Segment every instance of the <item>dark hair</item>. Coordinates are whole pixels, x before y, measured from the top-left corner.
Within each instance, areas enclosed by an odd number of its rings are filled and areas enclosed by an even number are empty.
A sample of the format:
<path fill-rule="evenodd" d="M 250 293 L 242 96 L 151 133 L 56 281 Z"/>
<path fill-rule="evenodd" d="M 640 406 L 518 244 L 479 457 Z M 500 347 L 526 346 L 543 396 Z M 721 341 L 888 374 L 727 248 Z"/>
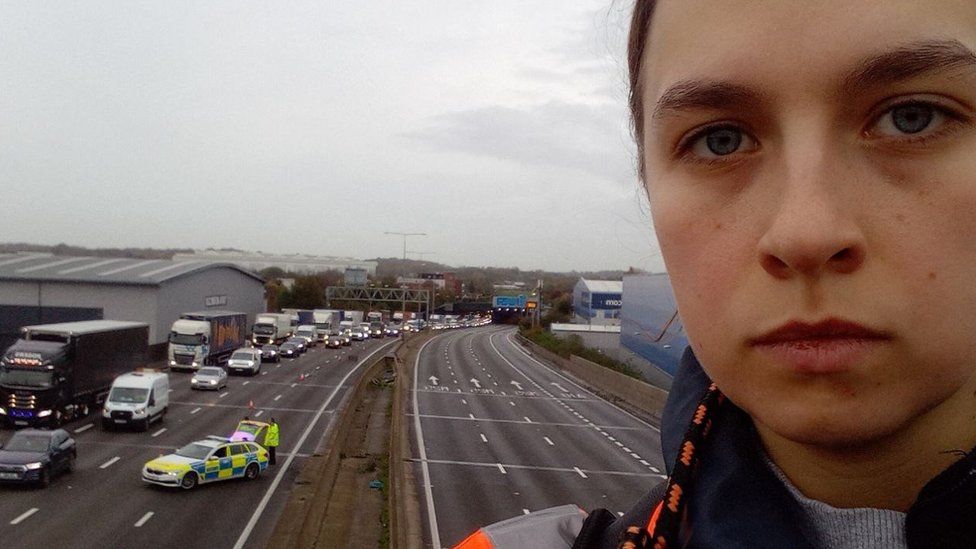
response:
<path fill-rule="evenodd" d="M 641 64 L 652 17 L 657 0 L 636 0 L 632 16 L 628 42 L 628 62 L 630 90 L 629 95 L 629 104 L 638 155 L 638 175 L 644 181 L 643 139 L 644 106 L 642 100 Z"/>

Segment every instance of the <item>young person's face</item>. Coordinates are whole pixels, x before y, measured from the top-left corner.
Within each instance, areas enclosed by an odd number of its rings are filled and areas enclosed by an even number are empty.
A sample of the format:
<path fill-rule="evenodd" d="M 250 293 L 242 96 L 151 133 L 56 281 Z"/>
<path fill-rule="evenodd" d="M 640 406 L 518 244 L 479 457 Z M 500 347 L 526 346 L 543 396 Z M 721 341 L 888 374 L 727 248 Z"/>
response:
<path fill-rule="evenodd" d="M 918 0 L 786 2 L 780 1 L 661 0 L 654 15 L 643 64 L 645 174 L 655 227 L 692 346 L 708 373 L 730 399 L 775 433 L 795 441 L 826 445 L 865 442 L 895 433 L 933 409 L 972 396 L 976 361 L 976 56 L 976 3 L 971 0 Z M 791 322 L 815 325 L 830 318 L 855 323 L 870 331 L 870 335 L 845 324 L 781 333 L 777 343 L 762 336 Z"/>

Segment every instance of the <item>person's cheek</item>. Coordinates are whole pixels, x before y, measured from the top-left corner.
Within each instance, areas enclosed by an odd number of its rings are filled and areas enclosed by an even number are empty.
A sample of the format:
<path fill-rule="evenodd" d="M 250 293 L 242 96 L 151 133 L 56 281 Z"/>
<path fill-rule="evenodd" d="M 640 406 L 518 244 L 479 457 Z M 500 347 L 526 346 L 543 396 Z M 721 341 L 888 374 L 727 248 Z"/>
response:
<path fill-rule="evenodd" d="M 678 302 L 681 306 L 681 318 L 693 347 L 699 358 L 729 352 L 734 345 L 736 317 L 737 292 L 747 266 L 742 264 L 744 258 L 754 256 L 746 248 L 742 232 L 736 229 L 737 217 L 727 208 L 716 208 L 685 193 L 652 192 L 652 214 L 656 232 Z"/>

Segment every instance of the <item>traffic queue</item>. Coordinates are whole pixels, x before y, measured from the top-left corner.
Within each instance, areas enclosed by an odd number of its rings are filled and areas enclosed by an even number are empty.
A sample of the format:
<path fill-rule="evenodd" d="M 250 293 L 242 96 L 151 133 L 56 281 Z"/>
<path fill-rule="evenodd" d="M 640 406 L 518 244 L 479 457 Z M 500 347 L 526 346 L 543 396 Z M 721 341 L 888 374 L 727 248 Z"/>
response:
<path fill-rule="evenodd" d="M 124 365 L 145 364 L 145 324 L 111 321 L 84 321 L 24 328 L 25 336 L 3 354 L 0 387 L 11 386 L 10 397 L 0 402 L 0 419 L 17 429 L 0 448 L 0 484 L 16 483 L 48 486 L 56 476 L 74 471 L 78 455 L 77 442 L 60 425 L 98 411 L 98 424 L 105 432 L 122 429 L 146 432 L 153 422 L 163 422 L 170 405 L 171 373 L 142 366 L 133 371 L 120 371 Z M 236 478 L 253 480 L 274 463 L 279 434 L 274 418 L 268 423 L 245 418 L 230 435 L 209 435 L 147 462 L 141 471 L 141 480 L 149 484 L 190 490 L 200 484 Z M 367 322 L 362 326 L 337 328 L 320 335 L 315 328 L 295 330 L 280 346 L 270 343 L 258 347 L 244 346 L 224 354 L 224 360 L 190 361 L 175 358 L 171 348 L 167 366 L 174 371 L 188 366 L 192 373 L 187 382 L 192 390 L 219 390 L 227 386 L 230 372 L 253 376 L 261 373 L 262 364 L 295 358 L 318 344 L 334 349 L 352 345 L 354 332 L 367 330 Z M 78 390 L 74 401 L 62 408 L 45 390 L 57 385 L 59 372 L 74 376 L 72 388 L 89 388 L 88 394 Z M 105 344 L 121 333 L 124 345 L 104 345 L 99 351 L 92 350 L 88 340 Z M 115 374 L 101 394 L 96 394 L 107 370 Z M 384 325 L 377 337 L 400 334 Z M 35 391 L 11 390 L 24 384 Z M 188 338 L 182 338 L 177 345 L 189 344 Z M 214 317 L 196 322 L 211 323 Z M 209 340 L 200 338 L 194 343 L 201 344 Z"/>

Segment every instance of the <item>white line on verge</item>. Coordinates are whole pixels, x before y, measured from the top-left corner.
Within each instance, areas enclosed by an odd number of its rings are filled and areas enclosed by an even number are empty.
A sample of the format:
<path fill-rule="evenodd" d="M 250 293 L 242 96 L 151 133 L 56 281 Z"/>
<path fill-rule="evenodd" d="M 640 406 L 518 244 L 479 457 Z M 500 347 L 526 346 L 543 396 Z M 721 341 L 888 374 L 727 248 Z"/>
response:
<path fill-rule="evenodd" d="M 295 457 L 296 453 L 292 452 L 288 457 L 276 476 L 247 523 L 234 545 L 234 549 L 242 549 L 274 493 Z M 314 417 L 309 423 L 293 448 L 297 450 L 301 447 L 328 406 L 351 376 L 370 360 L 373 356 L 386 349 L 397 341 L 393 341 L 379 347 L 356 365 L 353 369 L 345 375 L 319 409 Z M 435 549 L 439 549 L 438 545 Z"/>
<path fill-rule="evenodd" d="M 154 512 L 149 511 L 151 512 L 148 512 L 139 519 L 133 526 L 138 528 L 143 526 L 154 514 Z"/>
<path fill-rule="evenodd" d="M 38 508 L 32 508 L 10 521 L 10 525 L 16 525 L 28 518 L 39 510 Z"/>
<path fill-rule="evenodd" d="M 414 420 L 418 450 L 420 455 L 423 484 L 427 506 L 427 511 L 429 530 L 432 537 L 432 549 L 442 549 L 436 517 L 436 513 L 431 489 L 430 476 L 421 424 L 418 400 L 418 375 L 420 358 L 424 350 L 435 338 L 431 338 L 418 350 L 415 360 L 413 376 L 413 408 L 415 413 Z"/>
<path fill-rule="evenodd" d="M 116 456 L 99 466 L 100 469 L 105 469 L 112 465 L 121 459 L 119 456 Z"/>

